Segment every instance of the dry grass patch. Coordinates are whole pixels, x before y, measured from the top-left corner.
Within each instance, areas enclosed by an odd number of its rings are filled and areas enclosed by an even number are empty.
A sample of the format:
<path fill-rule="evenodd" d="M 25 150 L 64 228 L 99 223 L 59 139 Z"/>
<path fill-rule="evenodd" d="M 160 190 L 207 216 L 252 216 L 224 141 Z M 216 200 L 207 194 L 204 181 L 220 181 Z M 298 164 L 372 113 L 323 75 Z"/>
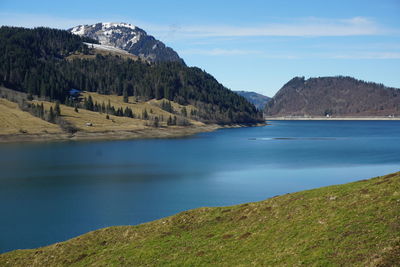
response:
<path fill-rule="evenodd" d="M 61 113 L 61 117 L 75 126 L 81 131 L 88 132 L 94 132 L 117 131 L 128 131 L 139 130 L 148 128 L 146 125 L 145 127 L 146 121 L 125 117 L 121 117 L 109 115 L 109 119 L 105 119 L 107 115 L 83 109 L 78 109 L 77 113 L 74 108 L 64 105 L 60 105 Z M 51 105 L 54 110 L 55 103 L 44 101 L 38 101 L 34 103 L 43 103 L 45 110 L 49 110 Z M 87 126 L 87 123 L 91 124 L 91 126 Z"/>
<path fill-rule="evenodd" d="M 160 100 L 155 100 L 155 99 L 145 102 L 138 101 L 135 97 L 131 96 L 128 99 L 128 103 L 123 102 L 123 96 L 111 95 L 104 95 L 92 92 L 84 92 L 81 96 L 86 97 L 92 96 L 93 102 L 96 102 L 101 105 L 103 102 L 106 106 L 110 100 L 111 107 L 112 105 L 117 109 L 121 107 L 124 109 L 127 107 L 131 108 L 135 116 L 141 116 L 145 109 L 151 118 L 155 116 L 164 118 L 164 122 L 160 122 L 160 125 L 166 126 L 166 122 L 169 116 L 177 116 L 160 108 L 162 102 L 167 100 L 162 99 Z M 197 110 L 194 106 L 190 105 L 186 106 L 180 105 L 174 102 L 170 102 L 174 110 L 180 113 L 184 107 L 187 109 L 188 114 L 190 114 L 191 110 Z M 198 126 L 203 126 L 204 123 L 195 120 L 187 119 L 192 124 Z"/>
<path fill-rule="evenodd" d="M 98 49 L 94 49 L 94 53 L 92 54 L 84 55 L 86 54 L 79 53 L 77 52 L 65 58 L 68 60 L 81 59 L 95 59 L 97 54 L 104 56 L 112 55 L 115 56 L 119 56 L 125 59 L 131 59 L 135 61 L 139 59 L 138 56 L 136 56 L 127 52 L 121 52 L 106 50 Z"/>
<path fill-rule="evenodd" d="M 59 126 L 45 121 L 30 114 L 21 110 L 16 103 L 9 101 L 5 99 L 0 99 L 0 134 L 20 134 L 24 133 L 28 134 L 49 133 L 61 133 L 62 131 Z"/>

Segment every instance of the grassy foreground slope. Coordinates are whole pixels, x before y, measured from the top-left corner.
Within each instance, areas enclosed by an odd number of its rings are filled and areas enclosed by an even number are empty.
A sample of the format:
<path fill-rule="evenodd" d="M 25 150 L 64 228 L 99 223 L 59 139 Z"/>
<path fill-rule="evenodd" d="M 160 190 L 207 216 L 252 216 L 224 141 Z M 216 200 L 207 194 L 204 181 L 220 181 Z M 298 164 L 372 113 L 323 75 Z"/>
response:
<path fill-rule="evenodd" d="M 258 202 L 229 207 L 201 208 L 180 213 L 180 214 L 137 226 L 124 226 L 105 228 L 75 238 L 68 241 L 41 248 L 28 250 L 18 250 L 0 255 L 0 266 L 135 266 L 174 265 L 178 266 L 203 265 L 238 266 L 242 265 L 273 266 L 399 266 L 400 258 L 400 172 L 393 174 L 343 185 L 332 186 L 284 195 Z"/>

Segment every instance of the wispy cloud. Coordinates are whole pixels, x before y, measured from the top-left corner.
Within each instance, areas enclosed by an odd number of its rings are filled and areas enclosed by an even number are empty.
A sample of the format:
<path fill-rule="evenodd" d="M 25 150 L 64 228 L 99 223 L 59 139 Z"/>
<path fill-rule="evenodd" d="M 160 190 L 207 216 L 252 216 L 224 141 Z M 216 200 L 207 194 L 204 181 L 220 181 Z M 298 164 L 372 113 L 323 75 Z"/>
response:
<path fill-rule="evenodd" d="M 262 58 L 277 59 L 368 59 L 381 60 L 400 59 L 400 52 L 390 51 L 363 52 L 352 51 L 354 52 L 341 53 L 343 52 L 316 53 L 310 52 L 296 53 L 266 54 L 268 53 L 261 54 Z"/>
<path fill-rule="evenodd" d="M 293 52 L 289 53 L 270 53 L 266 51 L 254 50 L 232 49 L 224 49 L 217 48 L 213 49 L 194 49 L 178 50 L 179 54 L 184 55 L 193 55 L 216 56 L 256 56 L 261 58 L 270 59 L 284 59 L 288 60 L 303 59 L 378 59 L 376 60 L 383 59 L 400 59 L 400 52 L 395 51 L 391 51 L 361 52 L 356 51 L 344 53 L 339 52 L 321 53 L 307 52 L 299 53 Z"/>
<path fill-rule="evenodd" d="M 214 25 L 204 25 L 192 26 L 188 25 L 182 26 L 166 26 L 148 25 L 149 30 L 161 34 L 167 34 L 179 38 L 229 37 L 251 37 L 274 36 L 313 37 L 326 36 L 349 36 L 372 35 L 381 35 L 393 32 L 382 27 L 372 20 L 364 17 L 354 17 L 347 19 L 330 19 L 316 18 L 298 19 L 295 21 L 284 23 L 275 23 L 252 26 Z"/>
<path fill-rule="evenodd" d="M 223 56 L 242 55 L 261 54 L 262 52 L 263 51 L 252 50 L 232 49 L 225 49 L 215 48 L 213 49 L 194 49 L 180 50 L 179 53 L 183 55 L 198 55 L 219 56 Z"/>
<path fill-rule="evenodd" d="M 128 18 L 122 19 L 117 17 L 109 18 L 87 18 L 83 19 L 75 18 L 62 18 L 49 15 L 33 14 L 24 14 L 0 12 L 0 25 L 9 25 L 29 27 L 45 26 L 65 29 L 74 26 L 81 24 L 89 24 L 104 21 L 118 21 L 120 20 L 131 23 L 137 23 L 137 25 L 153 34 L 169 39 L 184 38 L 199 39 L 207 37 L 213 37 L 224 38 L 275 36 L 311 37 L 326 36 L 342 36 L 377 35 L 400 32 L 387 29 L 378 24 L 373 19 L 362 17 L 356 17 L 344 19 L 308 18 L 298 18 L 283 22 L 277 23 L 267 23 L 260 25 L 243 26 L 237 25 L 182 25 L 176 24 L 168 25 L 154 24 L 146 22 L 126 21 Z"/>
<path fill-rule="evenodd" d="M 328 56 L 328 57 L 336 59 L 400 59 L 400 52 L 372 52 L 360 53 L 354 52 L 356 53 L 346 54 L 340 54 L 332 55 Z"/>

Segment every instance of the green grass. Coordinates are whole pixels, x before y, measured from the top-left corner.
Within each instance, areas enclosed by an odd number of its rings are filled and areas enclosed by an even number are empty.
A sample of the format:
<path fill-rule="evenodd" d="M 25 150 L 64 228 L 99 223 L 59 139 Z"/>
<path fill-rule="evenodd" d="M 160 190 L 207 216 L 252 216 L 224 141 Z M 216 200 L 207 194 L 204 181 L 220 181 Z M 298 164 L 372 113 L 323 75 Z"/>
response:
<path fill-rule="evenodd" d="M 162 265 L 183 266 L 202 266 L 206 265 L 237 266 L 400 266 L 400 172 L 384 176 L 343 185 L 332 186 L 284 195 L 258 202 L 229 207 L 201 208 L 180 213 L 173 216 L 137 226 L 127 226 L 111 227 L 94 231 L 67 241 L 38 249 L 14 251 L 0 255 L 0 266 L 158 266 Z"/>

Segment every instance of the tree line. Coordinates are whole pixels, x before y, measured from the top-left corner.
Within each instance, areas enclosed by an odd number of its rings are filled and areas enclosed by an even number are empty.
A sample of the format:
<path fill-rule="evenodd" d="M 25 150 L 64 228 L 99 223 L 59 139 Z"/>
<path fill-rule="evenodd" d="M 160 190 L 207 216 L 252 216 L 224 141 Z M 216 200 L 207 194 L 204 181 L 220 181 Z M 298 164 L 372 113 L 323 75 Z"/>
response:
<path fill-rule="evenodd" d="M 78 131 L 77 127 L 61 117 L 61 111 L 60 104 L 57 100 L 53 109 L 52 105 L 47 111 L 42 103 L 38 103 L 26 102 L 24 99 L 22 102 L 18 102 L 19 106 L 21 110 L 26 111 L 33 115 L 46 121 L 54 124 L 58 124 L 61 128 L 63 130 L 68 133 L 74 133 Z"/>
<path fill-rule="evenodd" d="M 164 115 L 157 116 L 153 115 L 153 111 L 151 108 L 148 112 L 146 108 L 139 114 L 135 114 L 130 107 L 121 108 L 123 107 L 116 108 L 112 105 L 110 99 L 106 105 L 104 101 L 101 104 L 96 101 L 94 102 L 92 96 L 84 97 L 84 98 L 82 103 L 76 103 L 72 101 L 67 102 L 68 105 L 75 107 L 75 111 L 79 112 L 77 107 L 86 109 L 92 111 L 107 114 L 107 119 L 109 119 L 109 115 L 124 117 L 135 118 L 145 120 L 149 120 L 153 121 L 152 127 L 153 126 L 159 127 L 160 123 L 165 121 Z M 185 118 L 169 115 L 168 119 L 166 120 L 168 126 L 178 125 L 181 126 L 186 126 L 190 125 L 189 120 Z M 175 113 L 172 107 L 172 104 L 168 101 L 163 101 L 160 107 L 165 110 L 171 113 Z M 182 110 L 180 115 L 186 117 L 187 113 L 185 106 Z M 196 114 L 194 111 L 192 114 Z"/>

